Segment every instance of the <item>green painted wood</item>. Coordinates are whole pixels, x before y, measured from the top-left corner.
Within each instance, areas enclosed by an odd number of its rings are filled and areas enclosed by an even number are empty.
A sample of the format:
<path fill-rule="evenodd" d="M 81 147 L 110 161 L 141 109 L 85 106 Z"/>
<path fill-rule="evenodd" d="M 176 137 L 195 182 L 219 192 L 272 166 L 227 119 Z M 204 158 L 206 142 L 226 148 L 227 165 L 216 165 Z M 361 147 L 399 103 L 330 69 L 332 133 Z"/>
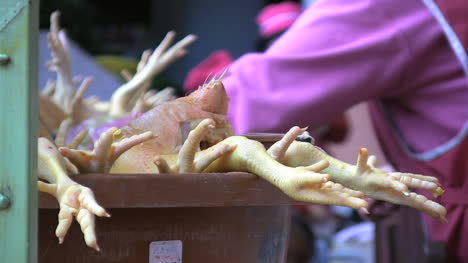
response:
<path fill-rule="evenodd" d="M 37 103 L 38 15 L 38 0 L 0 0 L 0 54 L 7 54 L 10 58 L 10 62 L 6 65 L 0 65 L 0 191 L 9 198 L 11 203 L 8 209 L 0 210 L 0 262 L 13 262 L 18 263 L 37 262 L 37 166 L 37 125 L 38 115 Z"/>

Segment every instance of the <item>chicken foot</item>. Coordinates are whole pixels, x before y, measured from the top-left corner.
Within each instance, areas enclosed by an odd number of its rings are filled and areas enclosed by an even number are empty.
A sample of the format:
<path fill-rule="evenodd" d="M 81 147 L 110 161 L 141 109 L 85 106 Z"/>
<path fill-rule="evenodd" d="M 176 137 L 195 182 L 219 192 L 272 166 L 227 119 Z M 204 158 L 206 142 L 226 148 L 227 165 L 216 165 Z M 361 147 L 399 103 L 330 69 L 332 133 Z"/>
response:
<path fill-rule="evenodd" d="M 92 190 L 73 181 L 67 174 L 78 174 L 77 168 L 61 155 L 55 145 L 47 139 L 42 137 L 38 139 L 38 148 L 39 156 L 38 160 L 39 174 L 39 178 L 45 181 L 38 181 L 38 187 L 39 191 L 48 193 L 54 196 L 59 202 L 60 210 L 58 217 L 58 224 L 56 230 L 56 234 L 60 244 L 63 243 L 65 237 L 73 221 L 74 216 L 80 225 L 87 245 L 99 251 L 95 230 L 95 215 L 102 217 L 111 217 L 96 201 Z"/>
<path fill-rule="evenodd" d="M 184 171 L 184 166 L 189 168 L 185 171 L 208 172 L 219 172 L 240 171 L 253 173 L 268 181 L 283 191 L 287 195 L 296 200 L 321 204 L 343 205 L 358 209 L 367 207 L 367 203 L 362 197 L 362 192 L 352 190 L 330 181 L 328 175 L 317 173 L 328 166 L 328 160 L 309 166 L 292 168 L 283 165 L 272 158 L 261 143 L 241 136 L 232 136 L 213 146 L 203 151 L 197 151 L 197 147 L 206 130 L 214 127 L 214 122 L 208 119 L 201 122 L 190 134 L 178 155 L 155 156 L 155 164 L 161 172 Z M 191 162 L 195 157 L 196 163 Z M 201 168 L 206 165 L 206 170 Z"/>
<path fill-rule="evenodd" d="M 409 191 L 408 188 L 414 188 L 424 190 L 432 191 L 435 197 L 443 193 L 443 190 L 435 177 L 425 176 L 416 174 L 396 172 L 387 172 L 375 167 L 377 161 L 375 156 L 369 156 L 368 150 L 364 148 L 360 148 L 356 165 L 348 164 L 332 157 L 317 147 L 309 143 L 295 141 L 290 139 L 296 137 L 303 131 L 297 127 L 293 127 L 285 136 L 283 140 L 271 146 L 269 152 L 279 152 L 276 157 L 277 160 L 286 165 L 292 167 L 310 165 L 326 159 L 330 165 L 321 172 L 327 173 L 332 181 L 336 182 L 355 190 L 360 191 L 369 197 L 375 199 L 412 207 L 430 215 L 440 221 L 445 222 L 446 209 L 438 203 L 428 199 L 422 195 Z"/>

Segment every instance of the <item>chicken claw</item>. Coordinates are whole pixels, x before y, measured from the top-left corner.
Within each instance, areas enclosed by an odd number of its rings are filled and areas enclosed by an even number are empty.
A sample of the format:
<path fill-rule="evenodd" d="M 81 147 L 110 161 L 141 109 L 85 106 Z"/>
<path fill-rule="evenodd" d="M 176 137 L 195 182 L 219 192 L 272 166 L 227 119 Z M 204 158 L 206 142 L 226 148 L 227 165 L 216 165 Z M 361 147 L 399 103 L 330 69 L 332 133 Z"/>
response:
<path fill-rule="evenodd" d="M 58 200 L 60 208 L 58 225 L 56 229 L 56 234 L 60 244 L 63 243 L 65 237 L 73 221 L 74 216 L 80 225 L 87 245 L 99 251 L 95 230 L 95 215 L 102 217 L 111 217 L 96 201 L 92 190 L 75 182 L 68 176 L 66 171 L 73 173 L 77 173 L 76 168 L 63 157 L 59 153 L 55 145 L 46 138 L 39 138 L 38 144 L 39 150 L 39 178 L 47 181 L 38 181 L 38 187 L 39 191 L 48 193 L 52 195 Z"/>
<path fill-rule="evenodd" d="M 309 143 L 293 141 L 289 144 L 285 143 L 277 143 L 283 148 L 287 147 L 287 151 L 284 154 L 277 157 L 279 161 L 288 166 L 293 167 L 308 165 L 315 163 L 322 160 L 328 160 L 331 165 L 322 172 L 329 174 L 332 181 L 354 190 L 359 191 L 372 198 L 397 204 L 410 206 L 430 215 L 442 222 L 446 221 L 445 220 L 446 209 L 436 202 L 429 200 L 423 196 L 409 191 L 408 188 L 414 188 L 431 191 L 436 195 L 440 195 L 443 191 L 436 178 L 428 176 L 406 173 L 401 173 L 397 172 L 389 173 L 375 167 L 376 161 L 375 156 L 369 156 L 367 149 L 363 148 L 359 150 L 359 154 L 356 166 L 351 165 L 340 161 L 330 156 L 317 147 Z M 298 134 L 302 131 L 296 127 L 289 132 L 294 134 Z M 284 152 L 284 149 L 274 151 L 277 152 Z"/>
<path fill-rule="evenodd" d="M 50 48 L 52 56 L 52 60 L 47 63 L 47 66 L 53 71 L 57 72 L 57 80 L 55 90 L 52 96 L 54 102 L 63 109 L 69 108 L 73 97 L 77 89 L 73 85 L 70 59 L 66 45 L 66 41 L 67 39 L 64 31 L 60 29 L 59 20 L 60 13 L 56 10 L 51 16 L 51 22 L 50 31 L 48 35 L 49 48 Z"/>
<path fill-rule="evenodd" d="M 270 156 L 262 144 L 256 141 L 248 139 L 242 136 L 231 136 L 216 145 L 236 145 L 235 149 L 220 157 L 207 167 L 203 172 L 216 172 L 239 171 L 249 172 L 257 175 L 268 181 L 280 189 L 290 197 L 296 200 L 320 204 L 349 206 L 358 209 L 367 207 L 367 201 L 361 198 L 363 195 L 361 192 L 352 190 L 338 184 L 329 181 L 330 175 L 319 173 L 330 164 L 326 160 L 307 166 L 289 167 L 282 164 Z M 199 153 L 197 154 L 203 154 L 211 148 Z"/>
<path fill-rule="evenodd" d="M 126 83 L 117 89 L 113 94 L 111 98 L 109 114 L 112 116 L 120 116 L 129 112 L 135 105 L 136 100 L 145 93 L 149 87 L 148 83 L 150 83 L 152 78 L 167 68 L 171 64 L 183 56 L 187 53 L 186 48 L 197 38 L 193 35 L 189 35 L 171 46 L 171 45 L 175 38 L 175 33 L 171 31 L 167 33 L 167 34 L 160 44 L 152 53 L 148 51 L 143 54 L 142 60 L 139 64 L 137 73 Z M 127 75 L 128 78 L 132 77 Z"/>
<path fill-rule="evenodd" d="M 200 173 L 214 161 L 224 155 L 235 149 L 237 145 L 232 145 L 222 144 L 213 146 L 202 154 L 200 154 L 195 158 L 196 154 L 199 149 L 200 143 L 209 130 L 215 128 L 215 122 L 211 119 L 205 119 L 198 124 L 189 134 L 178 154 L 177 159 L 171 168 L 166 160 L 167 159 L 173 159 L 174 155 L 162 156 L 157 156 L 154 158 L 154 162 L 160 173 Z"/>
<path fill-rule="evenodd" d="M 159 155 L 154 158 L 154 162 L 160 173 L 189 172 L 200 172 L 204 173 L 217 172 L 228 172 L 233 171 L 253 173 L 273 184 L 294 200 L 323 204 L 342 205 L 359 209 L 367 207 L 367 201 L 362 198 L 363 194 L 358 191 L 352 190 L 333 182 L 329 182 L 329 175 L 320 173 L 324 169 L 330 164 L 326 160 L 307 166 L 293 168 L 285 166 L 273 158 L 261 143 L 242 136 L 231 136 L 203 151 L 198 151 L 200 142 L 209 131 L 215 128 L 215 122 L 210 119 L 205 119 L 190 133 L 178 154 Z M 280 149 L 277 154 L 282 155 Z"/>
<path fill-rule="evenodd" d="M 359 151 L 357 164 L 355 170 L 356 181 L 360 181 L 356 186 L 366 188 L 365 194 L 370 197 L 379 200 L 387 201 L 392 203 L 409 206 L 415 208 L 432 216 L 442 222 L 445 222 L 446 209 L 438 203 L 428 199 L 422 195 L 413 192 L 409 192 L 408 187 L 425 190 L 433 191 L 434 195 L 444 190 L 439 186 L 437 178 L 432 177 L 407 173 L 401 173 L 397 172 L 389 173 L 375 167 L 375 157 L 368 158 L 368 150 L 362 147 Z"/>
<path fill-rule="evenodd" d="M 306 171 L 318 173 L 329 166 L 329 161 L 324 160 L 308 167 L 297 167 L 295 173 L 288 175 L 288 183 L 282 184 L 289 187 L 284 188 L 285 193 L 296 200 L 320 204 L 337 205 L 351 207 L 357 209 L 366 209 L 368 205 L 366 201 L 361 198 L 365 195 L 362 192 L 353 190 L 345 187 L 343 185 L 329 181 L 327 177 L 321 180 L 323 181 L 318 183 L 310 179 L 302 173 L 302 169 L 306 170 Z"/>
<path fill-rule="evenodd" d="M 121 130 L 114 127 L 101 134 L 100 138 L 96 143 L 93 151 L 71 149 L 66 147 L 60 147 L 59 150 L 62 155 L 68 158 L 76 167 L 77 165 L 79 171 L 83 173 L 107 173 L 110 169 L 118 157 L 126 151 L 136 145 L 155 138 L 155 136 L 149 131 L 120 140 L 118 140 L 122 137 Z"/>

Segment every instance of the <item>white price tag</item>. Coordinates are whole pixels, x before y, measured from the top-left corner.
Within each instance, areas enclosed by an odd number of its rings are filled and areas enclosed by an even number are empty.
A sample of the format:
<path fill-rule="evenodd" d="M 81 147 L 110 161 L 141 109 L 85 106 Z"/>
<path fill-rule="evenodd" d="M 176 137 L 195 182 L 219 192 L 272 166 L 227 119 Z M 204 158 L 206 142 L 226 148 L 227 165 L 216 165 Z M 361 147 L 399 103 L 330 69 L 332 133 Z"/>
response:
<path fill-rule="evenodd" d="M 171 240 L 169 241 L 155 241 L 150 244 L 149 263 L 182 263 L 182 241 L 178 240 Z"/>

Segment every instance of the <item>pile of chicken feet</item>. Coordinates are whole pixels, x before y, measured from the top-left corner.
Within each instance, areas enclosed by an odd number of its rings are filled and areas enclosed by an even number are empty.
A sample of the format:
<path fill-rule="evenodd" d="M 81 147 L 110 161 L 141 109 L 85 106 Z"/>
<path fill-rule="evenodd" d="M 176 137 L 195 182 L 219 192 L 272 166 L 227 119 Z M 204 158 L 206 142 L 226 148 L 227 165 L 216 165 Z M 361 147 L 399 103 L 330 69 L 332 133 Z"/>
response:
<path fill-rule="evenodd" d="M 91 78 L 85 78 L 77 90 L 77 80 L 72 77 L 70 57 L 67 51 L 67 37 L 59 25 L 59 12 L 51 14 L 51 25 L 48 37 L 52 60 L 46 65 L 56 73 L 57 79 L 49 82 L 40 95 L 39 170 L 38 190 L 56 196 L 60 206 L 56 235 L 62 244 L 74 217 L 80 224 L 86 244 L 99 251 L 95 231 L 95 216 L 106 217 L 110 216 L 95 200 L 92 190 L 72 180 L 68 175 L 83 173 L 106 173 L 110 174 L 127 173 L 201 173 L 239 171 L 253 173 L 273 184 L 293 199 L 318 204 L 346 206 L 367 211 L 367 197 L 415 208 L 444 222 L 446 211 L 443 206 L 409 190 L 415 188 L 430 191 L 436 196 L 444 193 L 436 178 L 422 175 L 396 172 L 388 173 L 376 167 L 376 158 L 363 148 L 359 152 L 356 165 L 347 164 L 332 157 L 311 143 L 294 140 L 306 130 L 293 126 L 282 139 L 267 149 L 260 143 L 242 136 L 233 136 L 231 126 L 226 118 L 229 100 L 222 84 L 222 76 L 216 76 L 190 95 L 175 99 L 170 88 L 157 92 L 148 90 L 152 79 L 169 65 L 187 53 L 186 49 L 196 38 L 190 35 L 171 46 L 176 34 L 170 31 L 154 51 L 145 51 L 134 76 L 126 71 L 122 73 L 128 81 L 116 89 L 109 101 L 101 101 L 93 97 L 85 99 L 86 90 L 92 82 Z"/>

